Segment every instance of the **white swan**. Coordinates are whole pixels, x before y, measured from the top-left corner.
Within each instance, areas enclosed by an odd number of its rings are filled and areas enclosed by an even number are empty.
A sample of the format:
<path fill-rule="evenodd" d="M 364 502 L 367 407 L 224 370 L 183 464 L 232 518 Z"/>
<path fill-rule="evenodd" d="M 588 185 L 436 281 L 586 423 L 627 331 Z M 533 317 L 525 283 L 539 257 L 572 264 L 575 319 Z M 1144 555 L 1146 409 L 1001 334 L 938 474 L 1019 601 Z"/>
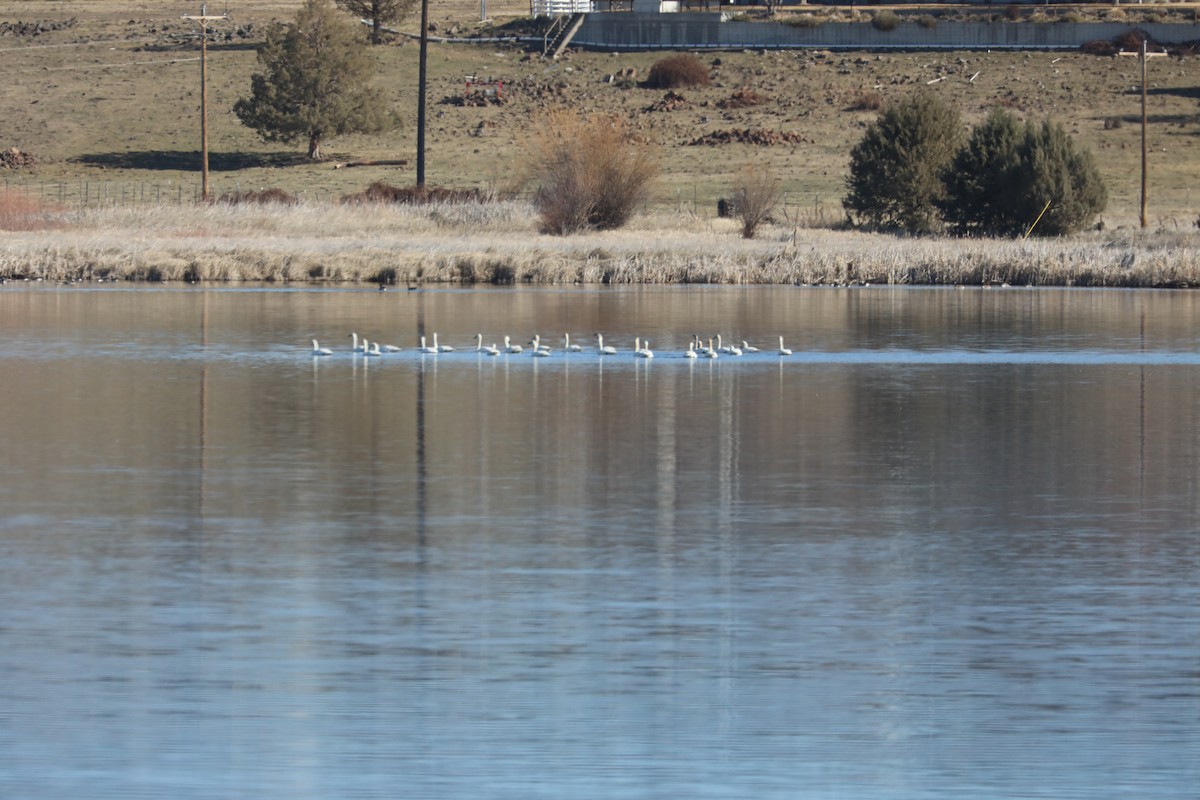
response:
<path fill-rule="evenodd" d="M 438 335 L 436 331 L 433 334 L 433 348 L 438 352 L 453 352 L 455 348 L 449 345 L 438 345 Z"/>
<path fill-rule="evenodd" d="M 372 346 L 364 337 L 363 342 L 363 356 L 380 356 L 382 354 L 377 343 Z"/>
<path fill-rule="evenodd" d="M 565 343 L 564 348 L 565 350 L 573 352 L 579 352 L 583 349 L 580 345 L 576 344 L 572 345 L 570 342 L 570 337 L 569 333 L 564 333 L 564 339 Z"/>
<path fill-rule="evenodd" d="M 317 340 L 313 338 L 312 343 L 313 348 L 311 354 L 314 356 L 328 356 L 332 355 L 332 350 L 320 347 Z"/>
<path fill-rule="evenodd" d="M 426 345 L 426 336 L 420 336 L 420 343 L 419 352 L 426 354 L 437 354 L 438 352 L 436 347 Z"/>
<path fill-rule="evenodd" d="M 652 358 L 655 356 L 649 347 L 649 341 L 647 340 L 645 347 L 642 347 L 639 338 L 635 338 L 635 355 L 642 358 Z"/>
<path fill-rule="evenodd" d="M 695 341 L 689 342 L 688 349 L 684 354 L 684 358 L 693 359 L 697 358 L 697 354 L 695 348 Z"/>
<path fill-rule="evenodd" d="M 476 352 L 491 356 L 496 356 L 500 354 L 500 351 L 494 343 L 486 347 L 482 343 L 482 333 L 477 333 L 476 337 L 477 343 Z"/>
<path fill-rule="evenodd" d="M 782 356 L 788 356 L 792 355 L 792 351 L 784 346 L 783 336 L 779 336 L 779 345 L 778 354 Z"/>
<path fill-rule="evenodd" d="M 615 348 L 611 346 L 605 346 L 602 334 L 596 333 L 598 352 L 601 355 L 613 355 L 617 352 Z"/>
<path fill-rule="evenodd" d="M 540 344 L 540 334 L 535 334 L 529 344 L 533 347 L 532 355 L 536 357 L 546 357 L 550 355 L 550 348 Z"/>
<path fill-rule="evenodd" d="M 505 352 L 510 353 L 519 353 L 523 352 L 522 346 L 518 344 L 514 344 L 510 343 L 510 337 L 506 335 L 504 338 L 505 348 Z"/>
<path fill-rule="evenodd" d="M 745 352 L 751 353 L 760 352 L 759 348 L 750 345 L 743 339 L 741 349 Z"/>
<path fill-rule="evenodd" d="M 710 338 L 708 346 L 704 352 L 705 356 L 712 359 L 718 358 L 719 354 L 717 350 L 713 348 L 713 344 Z"/>
<path fill-rule="evenodd" d="M 398 346 L 388 344 L 386 345 L 378 345 L 383 353 L 392 353 L 399 352 L 403 349 Z"/>
<path fill-rule="evenodd" d="M 352 352 L 361 353 L 365 351 L 366 347 L 366 339 L 363 340 L 363 345 L 360 346 L 358 336 L 356 332 L 351 332 L 350 336 L 352 337 Z"/>

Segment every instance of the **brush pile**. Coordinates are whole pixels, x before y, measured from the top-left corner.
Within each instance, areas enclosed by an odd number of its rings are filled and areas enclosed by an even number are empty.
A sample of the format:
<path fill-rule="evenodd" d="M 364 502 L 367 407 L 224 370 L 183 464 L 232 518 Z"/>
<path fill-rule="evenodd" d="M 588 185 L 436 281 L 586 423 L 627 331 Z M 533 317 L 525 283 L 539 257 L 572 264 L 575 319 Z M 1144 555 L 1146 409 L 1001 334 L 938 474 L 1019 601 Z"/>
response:
<path fill-rule="evenodd" d="M 77 23 L 77 19 L 55 21 L 51 20 L 43 20 L 35 22 L 0 22 L 0 37 L 11 36 L 24 38 L 37 36 L 43 33 L 73 28 Z"/>
<path fill-rule="evenodd" d="M 748 87 L 743 87 L 734 91 L 729 98 L 718 101 L 717 106 L 723 109 L 737 109 L 757 106 L 769 102 L 769 98 Z"/>
<path fill-rule="evenodd" d="M 682 94 L 672 91 L 668 91 L 662 98 L 644 109 L 648 112 L 668 112 L 688 107 L 690 104 Z"/>
<path fill-rule="evenodd" d="M 33 154 L 23 151 L 15 147 L 0 152 L 0 168 L 9 169 L 16 169 L 29 168 L 35 166 L 39 163 L 39 159 Z"/>
<path fill-rule="evenodd" d="M 800 134 L 792 131 L 774 131 L 762 129 L 749 129 L 717 131 L 704 135 L 686 143 L 692 146 L 717 146 L 731 144 L 746 144 L 758 146 L 770 146 L 805 143 L 810 141 Z"/>

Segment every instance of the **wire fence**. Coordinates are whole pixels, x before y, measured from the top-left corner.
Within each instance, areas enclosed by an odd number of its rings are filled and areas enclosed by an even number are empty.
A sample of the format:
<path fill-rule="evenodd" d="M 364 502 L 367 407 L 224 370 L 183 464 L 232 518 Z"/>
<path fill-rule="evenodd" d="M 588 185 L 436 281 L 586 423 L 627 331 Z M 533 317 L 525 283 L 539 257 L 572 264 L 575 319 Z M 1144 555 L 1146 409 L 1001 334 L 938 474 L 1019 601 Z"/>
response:
<path fill-rule="evenodd" d="M 14 194 L 48 208 L 75 210 L 107 208 L 181 206 L 202 203 L 200 185 L 194 182 L 127 182 L 84 180 L 67 181 L 37 180 L 5 176 L 0 190 L 3 195 Z M 690 188 L 677 188 L 665 193 L 653 202 L 642 204 L 641 213 L 648 214 L 655 210 L 706 218 L 738 216 L 737 192 L 731 188 L 713 194 L 710 187 L 704 192 L 694 185 Z M 821 193 L 782 192 L 774 211 L 778 219 L 799 223 L 803 226 L 830 226 L 840 218 L 840 203 Z M 343 191 L 308 189 L 289 193 L 303 204 L 340 203 L 347 193 Z M 210 183 L 210 199 L 218 200 L 224 195 L 241 192 L 240 184 L 215 189 Z M 505 199 L 532 201 L 532 192 L 523 192 Z"/>
<path fill-rule="evenodd" d="M 151 182 L 147 181 L 129 182 L 87 180 L 63 181 L 26 179 L 5 176 L 1 190 L 6 193 L 18 193 L 47 205 L 56 205 L 63 208 L 125 207 L 143 205 L 181 205 L 202 202 L 202 191 L 197 182 Z M 306 189 L 290 193 L 301 202 L 337 201 L 346 193 L 337 191 Z M 223 194 L 240 192 L 244 188 L 239 185 L 214 187 L 210 185 L 210 199 L 220 198 Z"/>

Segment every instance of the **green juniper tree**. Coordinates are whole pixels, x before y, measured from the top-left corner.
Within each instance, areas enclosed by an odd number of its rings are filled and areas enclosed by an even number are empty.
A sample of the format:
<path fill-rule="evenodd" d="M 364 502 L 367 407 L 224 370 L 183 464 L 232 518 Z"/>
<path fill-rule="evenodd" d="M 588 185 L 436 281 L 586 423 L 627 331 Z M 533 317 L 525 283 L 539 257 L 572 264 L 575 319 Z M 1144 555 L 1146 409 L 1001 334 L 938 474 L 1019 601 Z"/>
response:
<path fill-rule="evenodd" d="M 846 182 L 848 193 L 842 202 L 853 224 L 877 230 L 893 230 L 913 234 L 924 234 L 936 230 L 939 224 L 937 209 L 944 192 L 942 174 L 958 149 L 962 136 L 959 114 L 955 109 L 929 92 L 924 92 L 886 106 L 851 152 L 850 172 Z"/>
<path fill-rule="evenodd" d="M 1020 236 L 1032 228 L 1032 233 L 1045 236 L 1070 234 L 1087 226 L 1105 207 L 1108 194 L 1090 153 L 1078 147 L 1062 126 L 1047 120 L 1039 125 L 1029 122 L 1022 125 L 1010 112 L 998 109 L 976 128 L 945 173 L 946 194 L 941 204 L 944 217 L 956 232 L 966 235 Z"/>
<path fill-rule="evenodd" d="M 320 159 L 322 144 L 327 138 L 348 133 L 372 133 L 394 128 L 398 121 L 368 85 L 373 69 L 367 46 L 357 35 L 352 23 L 336 11 L 329 0 L 306 0 L 294 23 L 287 25 L 277 24 L 268 30 L 265 42 L 258 52 L 258 60 L 264 71 L 251 76 L 251 96 L 238 99 L 233 109 L 243 124 L 257 131 L 264 140 L 288 143 L 306 138 L 309 158 Z"/>

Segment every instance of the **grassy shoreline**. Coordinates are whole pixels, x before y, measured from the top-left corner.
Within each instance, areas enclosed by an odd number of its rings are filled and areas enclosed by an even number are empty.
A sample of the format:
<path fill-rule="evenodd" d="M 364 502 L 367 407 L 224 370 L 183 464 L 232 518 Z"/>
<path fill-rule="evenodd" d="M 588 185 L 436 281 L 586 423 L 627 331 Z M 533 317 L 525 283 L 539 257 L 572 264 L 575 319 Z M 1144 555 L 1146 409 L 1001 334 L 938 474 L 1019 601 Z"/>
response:
<path fill-rule="evenodd" d="M 614 283 L 1012 285 L 1174 288 L 1200 286 L 1200 235 L 1189 232 L 1097 231 L 1065 239 L 1010 240 L 900 237 L 811 227 L 798 217 L 769 224 L 754 241 L 740 238 L 737 221 L 658 211 L 640 215 L 627 229 L 562 237 L 538 234 L 532 209 L 524 202 L 494 202 L 481 204 L 347 207 L 313 203 L 290 207 L 221 205 L 88 209 L 46 220 L 40 229 L 9 232 L 0 241 L 0 279 L 68 282 L 97 280 L 309 283 L 484 284 Z"/>

